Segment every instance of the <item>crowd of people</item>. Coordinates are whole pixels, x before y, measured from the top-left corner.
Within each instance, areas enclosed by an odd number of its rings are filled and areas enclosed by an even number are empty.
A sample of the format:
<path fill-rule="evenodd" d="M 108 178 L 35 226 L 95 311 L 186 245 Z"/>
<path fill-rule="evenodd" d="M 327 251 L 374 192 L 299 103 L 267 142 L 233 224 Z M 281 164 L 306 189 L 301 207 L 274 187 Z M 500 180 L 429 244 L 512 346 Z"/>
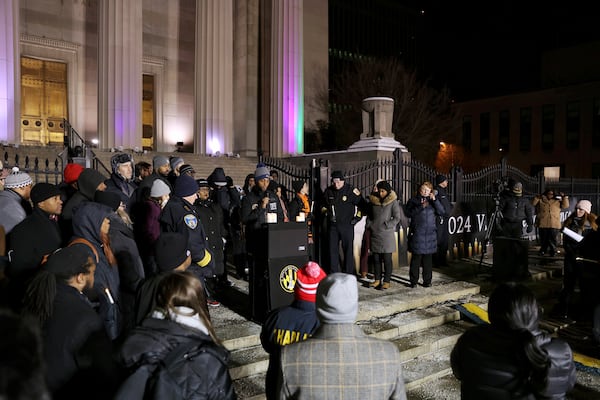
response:
<path fill-rule="evenodd" d="M 308 181 L 293 181 L 292 192 L 278 182 L 278 174 L 260 163 L 253 174 L 248 174 L 241 189 L 218 166 L 204 179 L 180 157 L 154 156 L 152 164 L 134 161 L 130 154 L 118 153 L 111 158 L 111 173 L 108 179 L 96 170 L 69 163 L 65 168 L 63 184 L 34 183 L 28 174 L 16 168 L 1 178 L 5 190 L 0 191 L 0 223 L 6 234 L 7 261 L 2 282 L 1 305 L 39 325 L 39 352 L 45 368 L 37 391 L 56 398 L 71 398 L 88 392 L 90 398 L 159 398 L 165 390 L 178 392 L 169 398 L 203 398 L 228 399 L 236 397 L 227 367 L 229 355 L 212 328 L 209 307 L 218 307 L 222 295 L 234 284 L 228 277 L 227 259 L 234 263 L 238 279 L 264 275 L 267 262 L 264 237 L 268 223 L 306 222 L 309 257 L 314 259 L 315 223 L 323 224 L 323 268 L 313 260 L 298 270 L 293 304 L 265 313 L 260 342 L 271 356 L 266 381 L 267 398 L 406 398 L 398 348 L 390 342 L 369 338 L 354 324 L 358 311 L 357 272 L 353 255 L 354 225 L 366 215 L 363 256 L 372 261 L 372 271 L 362 258 L 358 276 L 374 275 L 369 286 L 381 290 L 390 289 L 398 225 L 408 227 L 408 245 L 411 255 L 408 287 L 417 287 L 421 273 L 423 288 L 432 286 L 432 266 L 445 267 L 448 242 L 447 222 L 452 210 L 447 191 L 447 177 L 438 174 L 433 182 L 423 181 L 415 195 L 404 206 L 388 181 L 378 181 L 367 198 L 346 180 L 341 171 L 332 171 L 330 186 L 314 200 L 309 197 Z M 553 353 L 543 350 L 548 341 L 538 338 L 537 324 L 509 328 L 516 331 L 526 329 L 539 341 L 536 352 L 545 354 L 545 359 L 510 366 L 524 371 L 531 367 L 537 380 L 531 388 L 515 381 L 515 391 L 546 391 Z M 551 220 L 539 228 L 549 229 L 544 236 L 542 252 L 556 252 L 555 203 L 548 192 L 534 201 Z M 564 223 L 576 231 L 598 228 L 591 216 L 591 203 L 580 200 L 575 216 Z M 367 382 L 355 380 L 352 370 L 359 366 L 377 371 L 377 381 Z M 573 285 L 565 284 L 578 276 L 575 268 L 565 281 L 564 298 L 568 301 Z M 251 290 L 266 291 L 266 280 L 251 281 Z M 517 226 L 508 217 L 504 221 L 507 233 Z M 580 254 L 565 245 L 566 257 Z M 461 380 L 469 375 L 456 367 L 455 372 Z M 511 295 L 528 297 L 519 290 Z M 161 374 L 169 366 L 169 374 Z"/>

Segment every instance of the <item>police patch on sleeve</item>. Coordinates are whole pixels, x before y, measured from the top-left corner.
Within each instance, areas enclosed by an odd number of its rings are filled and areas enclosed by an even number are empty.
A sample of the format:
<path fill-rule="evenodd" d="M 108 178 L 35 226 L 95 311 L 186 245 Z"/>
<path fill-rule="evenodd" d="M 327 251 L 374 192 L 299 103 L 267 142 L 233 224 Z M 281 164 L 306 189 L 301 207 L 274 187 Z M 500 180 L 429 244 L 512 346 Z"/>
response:
<path fill-rule="evenodd" d="M 188 214 L 184 216 L 184 221 L 187 226 L 191 229 L 195 229 L 197 227 L 198 223 L 197 217 L 194 215 L 192 214 Z"/>

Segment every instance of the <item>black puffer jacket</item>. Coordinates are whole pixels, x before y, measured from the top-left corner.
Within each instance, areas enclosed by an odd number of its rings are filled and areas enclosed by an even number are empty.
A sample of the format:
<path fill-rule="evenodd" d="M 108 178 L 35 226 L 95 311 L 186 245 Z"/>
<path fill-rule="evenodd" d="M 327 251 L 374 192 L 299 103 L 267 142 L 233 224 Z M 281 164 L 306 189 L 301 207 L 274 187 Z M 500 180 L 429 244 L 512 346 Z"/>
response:
<path fill-rule="evenodd" d="M 228 370 L 227 363 L 229 354 L 226 349 L 215 344 L 209 336 L 191 328 L 185 327 L 175 322 L 164 319 L 147 318 L 140 327 L 135 328 L 132 333 L 124 342 L 120 352 L 120 361 L 127 369 L 134 370 L 143 364 L 157 364 L 181 343 L 195 341 L 201 350 L 189 361 L 194 365 L 186 370 L 191 373 L 173 378 L 182 385 L 184 399 L 236 399 L 236 397 Z"/>
<path fill-rule="evenodd" d="M 567 392 L 573 388 L 576 380 L 575 369 L 572 353 L 568 344 L 558 339 L 553 339 L 541 333 L 539 339 L 543 343 L 541 347 L 547 351 L 551 360 L 547 385 L 541 393 L 534 393 L 532 389 L 522 385 L 527 376 L 527 371 L 517 355 L 522 354 L 522 345 L 518 340 L 518 335 L 513 332 L 504 332 L 489 325 L 473 327 L 460 337 L 451 354 L 451 363 L 454 374 L 461 382 L 461 399 L 466 400 L 472 399 L 503 400 L 564 399 Z"/>

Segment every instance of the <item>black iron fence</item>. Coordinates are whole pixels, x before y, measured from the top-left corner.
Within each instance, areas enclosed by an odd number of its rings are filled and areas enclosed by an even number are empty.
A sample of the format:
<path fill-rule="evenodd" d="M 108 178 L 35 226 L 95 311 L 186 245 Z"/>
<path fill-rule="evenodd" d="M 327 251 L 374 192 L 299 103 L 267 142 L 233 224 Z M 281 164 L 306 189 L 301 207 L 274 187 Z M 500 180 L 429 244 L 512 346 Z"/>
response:
<path fill-rule="evenodd" d="M 4 152 L 3 164 L 4 168 L 10 170 L 14 167 L 18 167 L 22 171 L 27 172 L 31 177 L 34 183 L 43 182 L 55 184 L 60 184 L 63 180 L 63 159 L 58 155 L 53 159 L 48 158 L 42 159 L 36 157 L 32 159 L 28 156 L 22 157 L 18 154 L 15 154 L 11 157 L 8 152 Z"/>

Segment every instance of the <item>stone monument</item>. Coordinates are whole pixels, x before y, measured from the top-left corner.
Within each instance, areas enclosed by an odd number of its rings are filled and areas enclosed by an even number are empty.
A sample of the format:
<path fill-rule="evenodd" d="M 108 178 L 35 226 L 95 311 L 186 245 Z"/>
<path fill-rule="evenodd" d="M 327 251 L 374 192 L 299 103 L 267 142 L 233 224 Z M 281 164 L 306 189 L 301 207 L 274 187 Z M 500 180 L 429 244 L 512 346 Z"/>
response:
<path fill-rule="evenodd" d="M 398 148 L 403 152 L 408 152 L 407 148 L 398 141 L 394 139 L 394 134 L 392 131 L 392 127 L 394 103 L 394 99 L 387 97 L 369 97 L 362 100 L 362 119 L 363 131 L 360 136 L 360 140 L 351 145 L 347 151 L 393 151 Z"/>

